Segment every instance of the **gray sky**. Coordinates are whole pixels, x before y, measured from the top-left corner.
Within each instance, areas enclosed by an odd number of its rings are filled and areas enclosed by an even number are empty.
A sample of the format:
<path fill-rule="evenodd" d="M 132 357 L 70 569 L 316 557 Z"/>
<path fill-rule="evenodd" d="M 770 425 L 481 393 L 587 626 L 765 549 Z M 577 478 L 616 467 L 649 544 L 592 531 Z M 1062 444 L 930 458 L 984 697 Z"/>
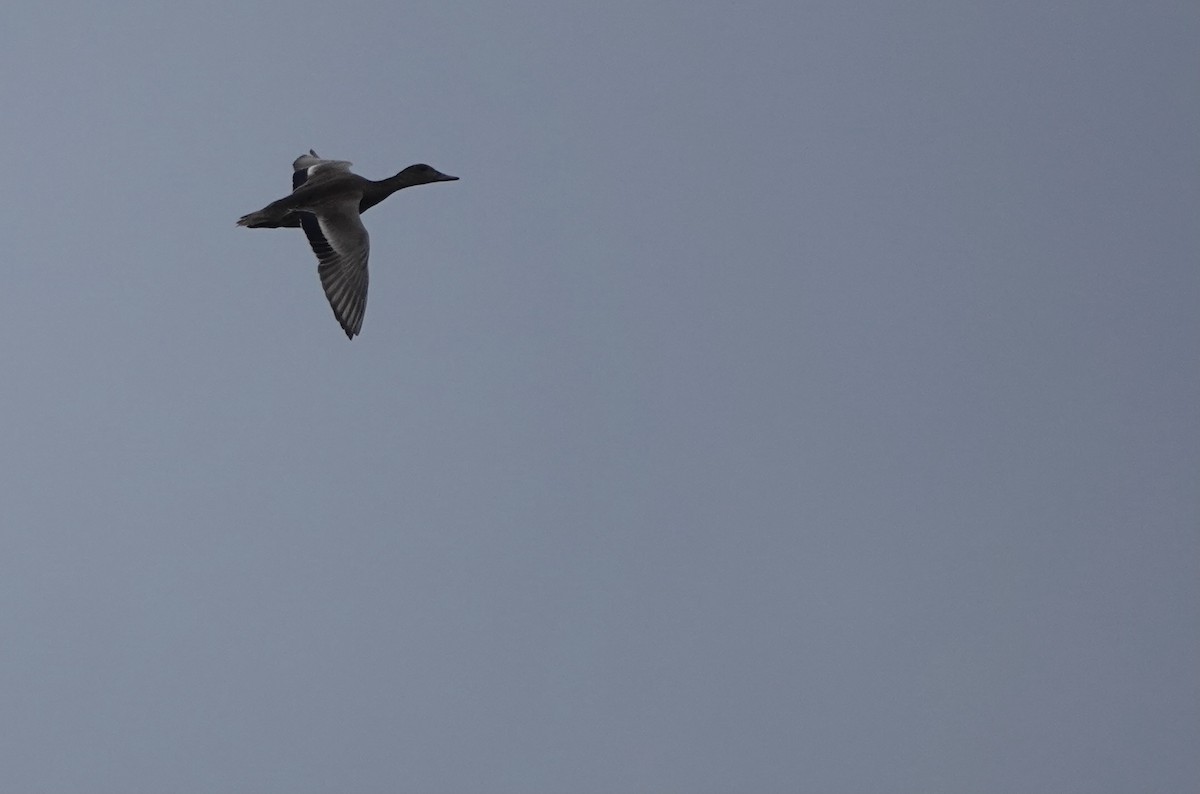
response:
<path fill-rule="evenodd" d="M 1182 792 L 1200 789 L 1200 221 L 1200 7 L 1190 2 L 445 3 L 250 4 L 219 1 L 198 9 L 159 3 L 8 3 L 0 13 L 0 149 L 5 286 L 0 296 L 0 790 L 16 792 Z M 311 147 L 375 179 L 422 161 L 463 179 L 400 193 L 369 214 L 373 279 L 363 336 L 348 343 L 331 315 L 301 232 L 235 229 L 234 220 L 287 192 L 291 159 Z"/>

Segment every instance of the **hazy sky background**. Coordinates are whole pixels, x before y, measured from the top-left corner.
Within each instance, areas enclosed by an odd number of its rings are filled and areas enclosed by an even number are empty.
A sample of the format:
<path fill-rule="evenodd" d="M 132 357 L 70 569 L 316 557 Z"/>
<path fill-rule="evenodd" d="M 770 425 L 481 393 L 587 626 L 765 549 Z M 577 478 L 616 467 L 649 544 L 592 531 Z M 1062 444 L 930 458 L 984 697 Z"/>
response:
<path fill-rule="evenodd" d="M 1200 785 L 1200 5 L 1181 2 L 395 3 L 7 3 L 0 11 L 0 201 L 5 275 L 0 305 L 0 790 L 7 792 L 1192 792 Z M 330 312 L 301 232 L 235 229 L 235 219 L 288 192 L 291 159 L 311 147 L 376 179 L 423 161 L 462 179 L 403 192 L 370 212 L 372 288 L 362 337 L 348 343 Z"/>

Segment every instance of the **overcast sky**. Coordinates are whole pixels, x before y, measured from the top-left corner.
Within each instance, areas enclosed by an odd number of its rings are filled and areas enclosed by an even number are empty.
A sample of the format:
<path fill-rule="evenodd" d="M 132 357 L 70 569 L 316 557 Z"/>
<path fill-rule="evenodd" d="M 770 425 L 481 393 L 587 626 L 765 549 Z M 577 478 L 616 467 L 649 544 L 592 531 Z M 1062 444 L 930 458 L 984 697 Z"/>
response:
<path fill-rule="evenodd" d="M 1194 792 L 1200 784 L 1200 5 L 1180 2 L 373 2 L 216 3 L 201 7 L 155 2 L 12 2 L 0 9 L 0 219 L 4 232 L 0 351 L 0 792 L 78 792 Z M 370 212 L 372 287 L 362 336 L 349 342 L 334 321 L 300 231 L 235 229 L 235 219 L 287 193 L 292 159 L 311 147 L 377 179 L 421 161 L 462 179 L 401 192 Z"/>

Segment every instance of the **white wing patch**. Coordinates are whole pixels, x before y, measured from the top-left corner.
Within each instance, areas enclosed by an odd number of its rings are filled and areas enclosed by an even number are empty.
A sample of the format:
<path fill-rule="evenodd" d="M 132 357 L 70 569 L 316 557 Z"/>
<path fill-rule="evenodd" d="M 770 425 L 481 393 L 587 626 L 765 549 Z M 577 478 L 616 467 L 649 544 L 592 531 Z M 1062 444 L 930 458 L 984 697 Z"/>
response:
<path fill-rule="evenodd" d="M 330 175 L 336 173 L 349 173 L 352 163 L 348 161 L 324 160 L 318 160 L 315 164 L 309 165 L 307 169 L 309 179 L 319 175 Z"/>

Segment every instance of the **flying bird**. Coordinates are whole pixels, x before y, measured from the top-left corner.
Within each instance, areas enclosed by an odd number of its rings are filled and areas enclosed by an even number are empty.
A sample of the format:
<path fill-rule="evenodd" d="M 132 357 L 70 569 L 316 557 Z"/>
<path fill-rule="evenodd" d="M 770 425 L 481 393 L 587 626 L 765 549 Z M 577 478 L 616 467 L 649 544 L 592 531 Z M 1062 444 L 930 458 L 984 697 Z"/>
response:
<path fill-rule="evenodd" d="M 241 218 L 236 225 L 252 228 L 302 227 L 319 264 L 318 275 L 336 318 L 349 339 L 360 333 L 365 311 L 368 283 L 369 235 L 361 220 L 361 213 L 381 202 L 396 191 L 412 186 L 459 179 L 424 164 L 411 165 L 390 178 L 377 181 L 367 179 L 350 171 L 351 162 L 322 159 L 311 150 L 293 163 L 293 193 Z"/>

